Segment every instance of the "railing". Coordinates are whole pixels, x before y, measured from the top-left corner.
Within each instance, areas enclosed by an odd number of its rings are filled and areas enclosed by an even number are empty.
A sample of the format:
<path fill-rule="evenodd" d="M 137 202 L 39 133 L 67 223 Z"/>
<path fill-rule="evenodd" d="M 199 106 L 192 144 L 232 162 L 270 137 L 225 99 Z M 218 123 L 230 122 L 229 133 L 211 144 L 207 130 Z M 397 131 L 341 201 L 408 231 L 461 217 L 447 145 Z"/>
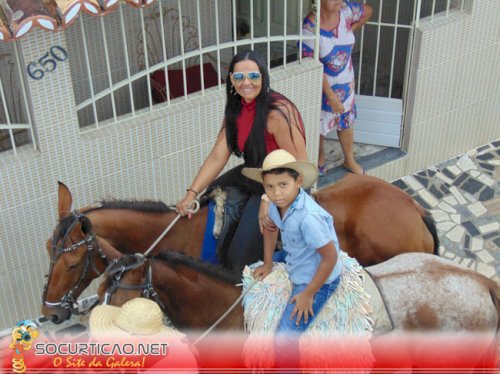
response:
<path fill-rule="evenodd" d="M 98 20 L 86 14 L 78 20 L 79 26 L 68 29 L 68 50 L 73 51 L 70 65 L 81 128 L 94 129 L 108 123 L 150 112 L 160 100 L 169 106 L 174 98 L 182 97 L 187 101 L 189 93 L 200 92 L 203 96 L 207 88 L 214 86 L 222 89 L 230 59 L 239 48 L 257 48 L 265 54 L 269 69 L 278 62 L 286 69 L 289 57 L 302 60 L 296 45 L 306 39 L 315 39 L 302 35 L 302 20 L 308 9 L 304 9 L 303 1 L 263 0 L 259 11 L 265 13 L 266 31 L 262 36 L 255 26 L 254 11 L 254 1 L 218 0 L 167 1 L 159 0 L 153 6 L 136 10 L 126 5 L 121 5 L 118 11 Z M 249 3 L 250 37 L 239 35 L 237 15 Z M 280 15 L 283 19 L 280 32 L 271 29 L 273 13 L 270 7 L 284 7 Z M 275 46 L 281 42 L 282 48 L 278 59 Z M 90 40 L 88 35 L 99 36 L 102 40 Z M 171 86 L 174 80 L 179 81 L 177 85 Z"/>
<path fill-rule="evenodd" d="M 393 98 L 402 98 L 407 74 L 407 52 L 411 47 L 414 29 L 419 23 L 421 18 L 430 17 L 432 21 L 437 14 L 448 16 L 452 10 L 464 10 L 465 4 L 468 0 L 418 0 L 410 1 L 406 0 L 388 1 L 380 0 L 376 2 L 368 0 L 362 0 L 366 4 L 371 4 L 373 8 L 373 16 L 364 28 L 358 31 L 357 40 L 353 54 L 353 61 L 355 65 L 357 86 L 356 90 L 357 94 Z"/>

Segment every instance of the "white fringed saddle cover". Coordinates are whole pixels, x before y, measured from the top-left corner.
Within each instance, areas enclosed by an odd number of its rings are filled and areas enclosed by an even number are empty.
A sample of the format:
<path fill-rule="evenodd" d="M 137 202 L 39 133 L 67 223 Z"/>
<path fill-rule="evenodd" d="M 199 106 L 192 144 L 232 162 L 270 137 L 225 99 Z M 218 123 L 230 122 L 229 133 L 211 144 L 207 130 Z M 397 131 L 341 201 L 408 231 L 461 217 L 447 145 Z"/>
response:
<path fill-rule="evenodd" d="M 307 354 L 300 354 L 301 366 L 308 368 L 370 368 L 374 360 L 369 342 L 373 329 L 373 322 L 370 316 L 372 309 L 369 296 L 364 289 L 364 275 L 358 262 L 341 251 L 338 259 L 343 265 L 339 286 L 325 304 L 319 314 L 300 338 L 300 347 L 307 350 Z M 254 368 L 269 368 L 274 366 L 274 333 L 285 309 L 291 293 L 291 284 L 284 263 L 274 263 L 272 272 L 262 281 L 254 282 L 251 270 L 263 263 L 259 262 L 243 269 L 243 293 L 247 292 L 243 300 L 245 322 L 245 326 L 250 335 L 246 343 L 243 355 L 246 366 Z"/>

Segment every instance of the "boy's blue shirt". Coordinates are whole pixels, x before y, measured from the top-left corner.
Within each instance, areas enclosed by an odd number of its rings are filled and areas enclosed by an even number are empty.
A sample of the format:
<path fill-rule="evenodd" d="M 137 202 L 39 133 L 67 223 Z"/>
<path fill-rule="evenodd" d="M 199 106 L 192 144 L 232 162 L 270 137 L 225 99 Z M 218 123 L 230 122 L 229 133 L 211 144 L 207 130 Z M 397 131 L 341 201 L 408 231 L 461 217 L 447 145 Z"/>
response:
<path fill-rule="evenodd" d="M 276 205 L 272 202 L 269 209 L 269 216 L 280 230 L 284 249 L 287 253 L 286 260 L 286 268 L 290 276 L 291 281 L 295 284 L 309 284 L 316 272 L 322 258 L 317 250 L 332 241 L 338 254 L 340 250 L 338 239 L 333 226 L 333 219 L 331 215 L 322 208 L 301 188 L 299 193 L 294 201 L 287 211 L 282 219 Z M 331 283 L 340 275 L 342 266 L 339 260 L 325 283 Z"/>

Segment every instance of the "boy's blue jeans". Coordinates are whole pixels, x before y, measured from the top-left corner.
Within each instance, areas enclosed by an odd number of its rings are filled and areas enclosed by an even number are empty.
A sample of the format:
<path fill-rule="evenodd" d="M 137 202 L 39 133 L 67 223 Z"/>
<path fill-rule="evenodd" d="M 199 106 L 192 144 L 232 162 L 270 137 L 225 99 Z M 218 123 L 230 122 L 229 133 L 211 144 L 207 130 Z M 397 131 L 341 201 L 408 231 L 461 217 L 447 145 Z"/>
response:
<path fill-rule="evenodd" d="M 315 295 L 313 301 L 313 306 L 314 316 L 309 315 L 309 319 L 307 324 L 304 323 L 303 317 L 298 325 L 296 325 L 296 315 L 290 320 L 291 314 L 295 306 L 295 303 L 287 305 L 276 332 L 277 336 L 275 343 L 275 359 L 276 367 L 281 368 L 298 368 L 300 364 L 299 347 L 299 337 L 315 319 L 328 299 L 338 287 L 340 281 L 340 277 L 329 284 L 324 284 Z M 295 295 L 303 291 L 307 287 L 307 283 L 299 285 L 293 284 L 290 299 Z"/>

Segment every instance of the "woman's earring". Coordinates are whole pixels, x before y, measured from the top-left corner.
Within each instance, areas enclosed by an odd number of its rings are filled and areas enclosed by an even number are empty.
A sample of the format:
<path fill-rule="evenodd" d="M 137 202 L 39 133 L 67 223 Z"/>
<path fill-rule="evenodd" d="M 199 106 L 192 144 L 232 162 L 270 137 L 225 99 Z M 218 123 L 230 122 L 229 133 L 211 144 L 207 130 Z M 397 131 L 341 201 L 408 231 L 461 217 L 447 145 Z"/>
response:
<path fill-rule="evenodd" d="M 231 89 L 230 91 L 232 95 L 237 96 L 238 96 L 238 94 L 234 86 L 235 85 L 231 85 Z"/>

